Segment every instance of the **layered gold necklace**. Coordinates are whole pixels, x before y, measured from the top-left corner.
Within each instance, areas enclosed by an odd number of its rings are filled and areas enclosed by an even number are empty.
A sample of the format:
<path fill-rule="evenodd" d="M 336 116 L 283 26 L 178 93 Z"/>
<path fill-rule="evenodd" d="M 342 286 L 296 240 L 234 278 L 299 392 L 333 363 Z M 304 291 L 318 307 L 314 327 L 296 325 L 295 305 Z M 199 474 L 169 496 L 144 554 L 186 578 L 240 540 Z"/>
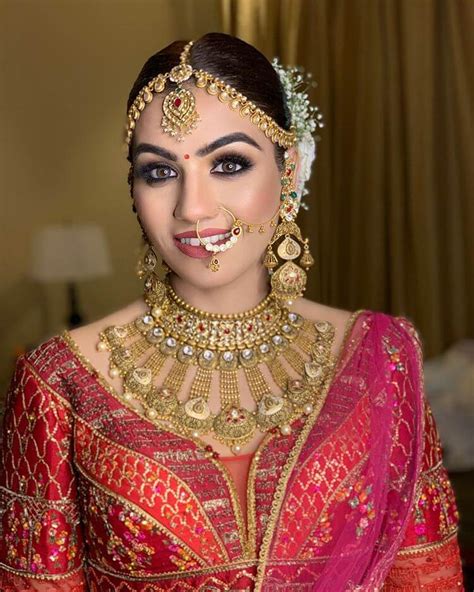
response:
<path fill-rule="evenodd" d="M 312 412 L 316 400 L 335 362 L 331 353 L 335 333 L 334 326 L 326 321 L 311 322 L 281 305 L 271 292 L 258 306 L 246 312 L 228 315 L 205 312 L 191 306 L 179 298 L 168 283 L 154 282 L 144 294 L 148 308 L 146 313 L 124 325 L 109 326 L 99 334 L 98 351 L 110 351 L 109 372 L 112 377 L 123 377 L 123 397 L 127 402 L 138 402 L 148 418 L 157 423 L 165 421 L 179 434 L 196 437 L 210 433 L 237 455 L 258 429 L 263 432 L 280 430 L 282 434 L 290 434 L 293 420 Z M 208 404 L 213 383 L 217 385 L 220 396 L 220 411 L 214 414 Z M 255 403 L 255 409 L 246 409 L 241 403 L 239 390 L 246 384 Z M 165 364 L 171 357 L 173 363 Z"/>

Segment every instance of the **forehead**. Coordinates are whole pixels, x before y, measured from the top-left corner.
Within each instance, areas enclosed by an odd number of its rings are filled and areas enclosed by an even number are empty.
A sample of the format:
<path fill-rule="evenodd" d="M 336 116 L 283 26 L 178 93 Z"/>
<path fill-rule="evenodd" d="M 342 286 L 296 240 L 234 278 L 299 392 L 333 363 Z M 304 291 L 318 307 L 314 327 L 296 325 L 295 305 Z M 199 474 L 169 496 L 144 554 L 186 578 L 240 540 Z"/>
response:
<path fill-rule="evenodd" d="M 210 95 L 204 90 L 192 85 L 183 85 L 191 91 L 195 98 L 197 111 L 199 118 L 196 128 L 192 130 L 190 134 L 185 135 L 183 141 L 179 141 L 164 131 L 161 125 L 163 114 L 162 105 L 168 91 L 153 95 L 153 100 L 145 108 L 141 114 L 134 131 L 134 144 L 143 143 L 155 144 L 175 152 L 176 150 L 193 153 L 205 145 L 224 135 L 239 132 L 244 132 L 258 143 L 264 152 L 273 152 L 273 144 L 257 126 L 251 122 L 249 118 L 241 116 L 238 109 L 234 110 L 214 96 Z"/>

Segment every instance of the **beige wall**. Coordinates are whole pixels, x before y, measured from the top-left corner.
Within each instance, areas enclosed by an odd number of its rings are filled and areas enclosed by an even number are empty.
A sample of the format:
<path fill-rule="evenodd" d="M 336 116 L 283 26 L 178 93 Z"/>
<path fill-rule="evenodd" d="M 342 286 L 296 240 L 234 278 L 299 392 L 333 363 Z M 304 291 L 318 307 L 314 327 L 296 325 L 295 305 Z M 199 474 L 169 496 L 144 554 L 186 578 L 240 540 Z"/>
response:
<path fill-rule="evenodd" d="M 194 38 L 212 30 L 220 30 L 219 0 L 127 0 L 0 0 L 0 119 L 1 123 L 0 158 L 1 231 L 0 240 L 0 388 L 3 394 L 10 376 L 15 349 L 30 346 L 63 328 L 66 311 L 65 289 L 62 285 L 39 286 L 27 278 L 31 237 L 42 225 L 70 220 L 77 222 L 98 222 L 104 229 L 111 249 L 113 274 L 109 278 L 81 283 L 79 291 L 82 308 L 88 320 L 99 318 L 141 295 L 141 283 L 133 274 L 140 234 L 130 202 L 126 180 L 127 166 L 122 145 L 122 135 L 128 93 L 139 70 L 148 56 L 177 38 Z"/>

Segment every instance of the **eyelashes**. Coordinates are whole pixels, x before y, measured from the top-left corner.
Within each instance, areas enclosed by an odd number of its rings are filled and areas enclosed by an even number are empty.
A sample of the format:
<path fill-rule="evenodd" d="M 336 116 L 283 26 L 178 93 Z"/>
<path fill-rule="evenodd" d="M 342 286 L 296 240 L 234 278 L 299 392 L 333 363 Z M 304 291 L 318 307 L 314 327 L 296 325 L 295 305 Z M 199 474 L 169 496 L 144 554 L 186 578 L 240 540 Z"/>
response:
<path fill-rule="evenodd" d="M 244 155 L 233 153 L 228 153 L 215 158 L 212 163 L 212 174 L 224 177 L 235 177 L 251 169 L 254 165 L 252 161 Z M 147 184 L 152 185 L 159 184 L 178 176 L 174 168 L 167 164 L 154 162 L 151 162 L 138 167 L 138 177 L 143 179 Z M 221 164 L 221 170 L 213 170 L 220 166 Z M 223 167 L 227 166 L 227 170 Z"/>

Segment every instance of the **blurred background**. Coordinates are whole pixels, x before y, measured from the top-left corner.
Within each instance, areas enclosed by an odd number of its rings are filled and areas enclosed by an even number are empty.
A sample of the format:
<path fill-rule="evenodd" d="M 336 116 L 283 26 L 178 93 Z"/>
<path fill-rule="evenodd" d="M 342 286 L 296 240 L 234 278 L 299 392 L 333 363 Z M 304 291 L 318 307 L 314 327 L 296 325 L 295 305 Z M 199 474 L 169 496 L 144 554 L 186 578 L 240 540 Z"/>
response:
<path fill-rule="evenodd" d="M 311 208 L 300 217 L 316 259 L 306 296 L 323 303 L 351 310 L 365 308 L 405 316 L 414 322 L 424 343 L 426 388 L 439 426 L 461 513 L 461 542 L 466 575 L 470 579 L 474 563 L 474 446 L 473 431 L 474 385 L 474 247 L 473 157 L 474 153 L 474 0 L 0 0 L 0 176 L 1 180 L 0 291 L 0 393 L 5 394 L 16 357 L 66 327 L 98 319 L 137 298 L 143 290 L 134 272 L 140 245 L 140 231 L 131 211 L 123 137 L 128 93 L 146 58 L 176 39 L 195 39 L 209 31 L 231 32 L 256 46 L 270 59 L 277 54 L 284 64 L 299 64 L 312 73 L 317 86 L 311 89 L 312 101 L 320 107 L 325 119 L 307 201 Z"/>

